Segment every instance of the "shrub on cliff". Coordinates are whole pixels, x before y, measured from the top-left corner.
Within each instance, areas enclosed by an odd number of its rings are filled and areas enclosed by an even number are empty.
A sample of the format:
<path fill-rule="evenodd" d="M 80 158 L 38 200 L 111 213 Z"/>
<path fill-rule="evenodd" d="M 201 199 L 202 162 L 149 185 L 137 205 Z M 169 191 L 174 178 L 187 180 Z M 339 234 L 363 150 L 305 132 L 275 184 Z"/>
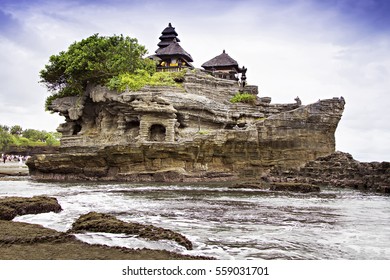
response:
<path fill-rule="evenodd" d="M 235 95 L 235 96 L 230 99 L 230 102 L 233 103 L 239 103 L 237 102 L 248 103 L 253 104 L 255 102 L 256 98 L 256 96 L 252 94 L 244 92 L 243 93 L 239 92 Z"/>
<path fill-rule="evenodd" d="M 113 77 L 123 73 L 133 73 L 137 70 L 142 69 L 151 74 L 155 72 L 155 64 L 152 60 L 143 58 L 147 51 L 145 47 L 139 44 L 137 40 L 133 38 L 115 35 L 110 37 L 99 36 L 97 33 L 92 36 L 70 45 L 67 51 L 63 51 L 56 55 L 52 55 L 44 69 L 40 71 L 40 82 L 43 83 L 52 94 L 46 101 L 46 110 L 52 100 L 59 97 L 81 95 L 84 91 L 88 83 L 99 84 L 105 84 Z"/>
<path fill-rule="evenodd" d="M 179 72 L 158 72 L 151 74 L 148 71 L 140 69 L 142 70 L 137 70 L 133 73 L 124 73 L 114 77 L 110 79 L 108 83 L 108 87 L 113 90 L 116 90 L 120 92 L 126 90 L 134 91 L 138 90 L 147 85 L 152 86 L 179 86 L 181 82 L 183 82 L 186 69 Z"/>

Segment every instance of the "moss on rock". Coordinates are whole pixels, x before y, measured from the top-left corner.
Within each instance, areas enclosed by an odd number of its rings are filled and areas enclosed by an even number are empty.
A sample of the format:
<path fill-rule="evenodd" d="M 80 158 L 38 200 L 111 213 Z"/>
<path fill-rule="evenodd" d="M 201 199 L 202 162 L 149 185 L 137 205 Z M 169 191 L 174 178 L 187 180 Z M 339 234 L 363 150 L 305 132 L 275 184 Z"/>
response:
<path fill-rule="evenodd" d="M 209 257 L 195 256 L 189 256 L 163 250 L 137 249 L 131 249 L 119 247 L 111 247 L 103 245 L 91 245 L 78 240 L 72 235 L 45 228 L 39 225 L 0 220 L 0 259 L 3 260 L 63 260 L 164 260 L 213 259 Z"/>
<path fill-rule="evenodd" d="M 111 215 L 93 212 L 80 216 L 73 224 L 70 232 L 74 233 L 87 231 L 96 232 L 121 233 L 137 235 L 139 237 L 151 240 L 172 240 L 183 246 L 188 250 L 192 250 L 192 243 L 184 236 L 171 230 L 153 226 L 154 225 L 145 225 L 133 222 L 124 222 Z"/>
<path fill-rule="evenodd" d="M 0 219 L 5 220 L 11 220 L 18 215 L 35 214 L 51 212 L 59 213 L 62 209 L 58 202 L 56 198 L 49 197 L 45 196 L 35 196 L 33 197 L 8 197 L 0 199 Z"/>

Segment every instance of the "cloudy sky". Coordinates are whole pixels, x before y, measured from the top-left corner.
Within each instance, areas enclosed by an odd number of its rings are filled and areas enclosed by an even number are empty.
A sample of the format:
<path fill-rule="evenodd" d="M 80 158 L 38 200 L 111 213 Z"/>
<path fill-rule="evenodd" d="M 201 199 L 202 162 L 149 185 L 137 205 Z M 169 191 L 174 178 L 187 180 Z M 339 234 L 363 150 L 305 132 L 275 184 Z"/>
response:
<path fill-rule="evenodd" d="M 260 95 L 272 97 L 272 103 L 293 102 L 297 95 L 305 105 L 321 99 L 343 96 L 346 100 L 346 108 L 336 133 L 337 150 L 348 152 L 360 161 L 390 161 L 390 1 L 384 0 L 223 0 L 191 1 L 167 0 L 163 1 L 119 0 L 78 1 L 54 0 L 0 0 L 0 124 L 11 125 L 18 124 L 25 128 L 44 129 L 52 132 L 64 119 L 44 111 L 44 101 L 48 94 L 45 88 L 38 83 L 40 71 L 48 61 L 50 55 L 66 50 L 70 44 L 96 33 L 104 35 L 122 34 L 137 38 L 141 44 L 145 45 L 151 55 L 157 49 L 158 37 L 169 22 L 176 28 L 183 48 L 192 55 L 196 67 L 225 50 L 231 56 L 248 69 L 247 75 L 249 83 L 259 85 Z"/>

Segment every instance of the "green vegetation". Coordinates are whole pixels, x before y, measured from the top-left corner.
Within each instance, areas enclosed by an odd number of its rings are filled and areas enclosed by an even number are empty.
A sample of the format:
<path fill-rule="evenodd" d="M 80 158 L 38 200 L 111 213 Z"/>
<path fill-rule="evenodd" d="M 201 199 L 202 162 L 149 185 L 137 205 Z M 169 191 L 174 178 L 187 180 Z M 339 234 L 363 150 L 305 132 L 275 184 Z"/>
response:
<path fill-rule="evenodd" d="M 144 70 L 151 75 L 155 72 L 155 62 L 149 59 L 142 58 L 147 52 L 146 48 L 138 43 L 137 39 L 116 35 L 109 37 L 100 36 L 95 34 L 71 45 L 70 45 L 67 51 L 63 51 L 56 55 L 52 55 L 44 69 L 40 71 L 40 83 L 43 83 L 52 94 L 46 101 L 46 110 L 53 100 L 60 97 L 82 95 L 88 84 L 97 84 L 106 85 L 112 78 L 121 74 L 130 73 L 134 73 L 138 70 Z"/>
<path fill-rule="evenodd" d="M 209 132 L 208 130 L 200 130 L 199 129 L 198 134 L 202 135 L 206 135 L 210 133 Z"/>
<path fill-rule="evenodd" d="M 31 147 L 38 146 L 60 146 L 59 138 L 61 137 L 61 134 L 57 132 L 47 132 L 43 130 L 41 131 L 33 129 L 27 129 L 23 130 L 19 125 L 15 125 L 10 128 L 10 127 L 4 125 L 0 125 L 0 150 L 6 149 L 11 146 Z"/>
<path fill-rule="evenodd" d="M 250 93 L 245 92 L 241 93 L 239 92 L 235 94 L 235 96 L 230 99 L 230 102 L 235 103 L 241 102 L 244 103 L 248 103 L 253 104 L 256 99 L 256 96 Z"/>
<path fill-rule="evenodd" d="M 145 70 L 140 69 L 135 71 L 134 73 L 128 73 L 120 74 L 110 79 L 107 85 L 110 89 L 115 90 L 121 92 L 125 90 L 136 91 L 147 85 L 152 86 L 180 86 L 180 83 L 183 82 L 186 69 L 179 72 L 156 72 L 152 74 Z"/>

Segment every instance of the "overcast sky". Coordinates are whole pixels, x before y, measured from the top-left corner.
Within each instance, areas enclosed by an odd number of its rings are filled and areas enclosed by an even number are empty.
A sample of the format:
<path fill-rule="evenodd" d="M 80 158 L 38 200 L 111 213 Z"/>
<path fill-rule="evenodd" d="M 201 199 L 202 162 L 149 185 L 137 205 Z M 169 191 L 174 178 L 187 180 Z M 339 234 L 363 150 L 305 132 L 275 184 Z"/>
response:
<path fill-rule="evenodd" d="M 390 1 L 362 0 L 243 0 L 172 1 L 110 0 L 88 1 L 0 0 L 0 124 L 11 125 L 18 124 L 25 128 L 53 131 L 65 119 L 44 111 L 44 100 L 49 94 L 43 86 L 38 83 L 40 71 L 48 61 L 50 55 L 66 50 L 70 44 L 96 33 L 103 35 L 123 34 L 135 38 L 153 54 L 157 47 L 162 30 L 171 22 L 178 32 L 181 46 L 192 55 L 196 67 L 221 53 L 223 49 L 241 65 L 248 68 L 248 83 L 259 85 L 260 95 L 272 97 L 272 103 L 293 102 L 297 95 L 305 105 L 321 99 L 344 96 L 346 103 L 345 111 L 336 133 L 336 149 L 350 153 L 359 161 L 390 161 Z"/>

